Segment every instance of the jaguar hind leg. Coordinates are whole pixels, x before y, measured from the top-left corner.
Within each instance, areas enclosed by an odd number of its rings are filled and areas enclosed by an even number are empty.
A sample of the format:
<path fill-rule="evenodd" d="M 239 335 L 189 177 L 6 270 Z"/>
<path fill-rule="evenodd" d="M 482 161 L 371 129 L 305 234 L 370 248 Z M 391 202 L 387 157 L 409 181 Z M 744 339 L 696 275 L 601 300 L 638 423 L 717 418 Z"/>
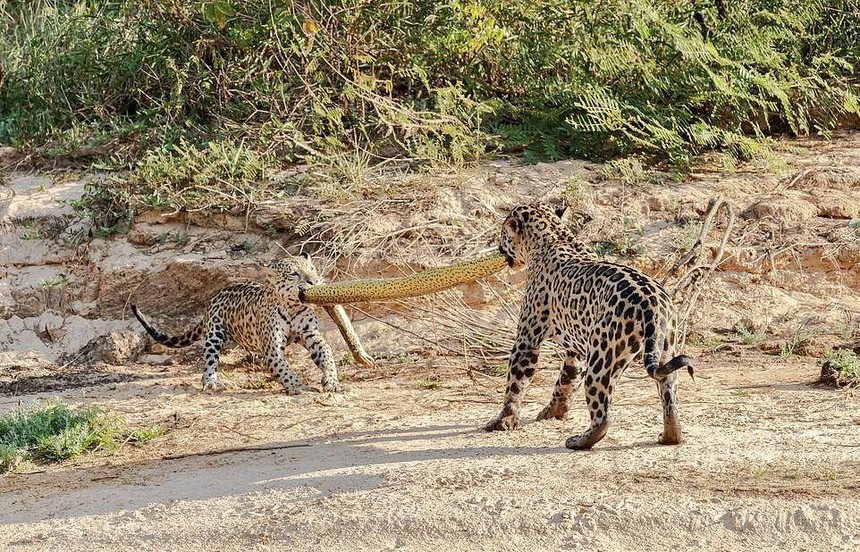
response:
<path fill-rule="evenodd" d="M 218 391 L 224 389 L 224 384 L 219 381 L 217 372 L 221 350 L 222 350 L 226 340 L 226 334 L 224 330 L 216 324 L 207 331 L 204 347 L 204 369 L 202 377 L 203 391 Z"/>
<path fill-rule="evenodd" d="M 659 437 L 659 443 L 666 445 L 675 445 L 683 442 L 683 438 L 677 410 L 677 387 L 678 373 L 674 372 L 662 380 L 658 382 L 658 388 L 663 406 L 664 428 Z"/>
<path fill-rule="evenodd" d="M 589 428 L 582 434 L 568 438 L 565 444 L 566 448 L 577 450 L 588 450 L 604 438 L 611 424 L 612 418 L 610 410 L 612 395 L 618 378 L 629 363 L 629 358 L 625 357 L 613 359 L 612 351 L 594 351 L 589 358 L 589 364 L 585 378 L 586 392 L 586 399 L 591 420 Z"/>
<path fill-rule="evenodd" d="M 569 399 L 573 391 L 582 384 L 582 374 L 577 362 L 580 358 L 574 353 L 569 350 L 566 354 L 561 371 L 555 385 L 551 401 L 538 415 L 536 420 L 540 420 L 555 419 L 562 420 L 566 419 L 569 409 Z"/>
<path fill-rule="evenodd" d="M 611 417 L 609 413 L 606 413 L 599 417 L 593 416 L 591 425 L 587 431 L 579 435 L 569 437 L 564 444 L 566 448 L 574 450 L 589 450 L 598 442 L 604 438 L 611 424 Z"/>

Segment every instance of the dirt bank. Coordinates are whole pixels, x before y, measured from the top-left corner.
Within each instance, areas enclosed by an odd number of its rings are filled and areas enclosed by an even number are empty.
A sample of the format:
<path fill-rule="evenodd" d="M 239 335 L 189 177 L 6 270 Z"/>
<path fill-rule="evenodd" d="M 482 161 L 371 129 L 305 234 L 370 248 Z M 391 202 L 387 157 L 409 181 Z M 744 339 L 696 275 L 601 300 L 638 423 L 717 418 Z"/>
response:
<path fill-rule="evenodd" d="M 6 173 L 0 208 L 0 410 L 54 396 L 75 404 L 94 403 L 122 413 L 135 426 L 159 425 L 169 431 L 140 449 L 127 444 L 112 456 L 89 456 L 58 466 L 34 466 L 0 479 L 0 543 L 11 550 L 188 549 L 526 549 L 646 550 L 669 549 L 855 550 L 860 544 L 860 399 L 853 389 L 836 390 L 815 385 L 824 349 L 860 336 L 860 231 L 850 222 L 860 214 L 860 137 L 849 134 L 831 142 L 805 141 L 781 145 L 784 164 L 777 169 L 751 166 L 730 172 L 705 164 L 683 184 L 656 173 L 632 175 L 609 167 L 573 161 L 525 167 L 500 162 L 431 178 L 386 200 L 367 198 L 340 205 L 303 196 L 240 216 L 145 213 L 126 237 L 71 242 L 56 227 L 70 211 L 48 200 L 54 191 L 74 199 L 86 180 L 79 175 Z M 564 439 L 586 427 L 586 408 L 573 407 L 569 421 L 530 423 L 512 433 L 486 434 L 478 429 L 499 410 L 504 383 L 498 368 L 501 337 L 511 334 L 522 275 L 510 273 L 425 302 L 366 306 L 350 310 L 366 346 L 381 362 L 376 370 L 342 365 L 348 393 L 286 397 L 236 350 L 227 354 L 225 375 L 233 386 L 220 394 L 200 393 L 198 349 L 167 355 L 157 349 L 138 357 L 138 328 L 129 318 L 127 303 L 133 300 L 167 329 L 190 325 L 202 304 L 225 283 L 256 276 L 254 265 L 287 249 L 314 251 L 331 279 L 401 273 L 481 254 L 493 247 L 500 217 L 511 204 L 527 199 L 567 199 L 580 216 L 582 235 L 612 257 L 661 274 L 695 234 L 695 223 L 715 192 L 729 198 L 739 216 L 725 259 L 692 315 L 689 351 L 697 362 L 697 381 L 681 381 L 681 414 L 688 442 L 675 448 L 655 445 L 660 428 L 659 399 L 652 384 L 633 369 L 618 391 L 613 429 L 594 451 L 575 453 L 563 449 Z M 524 411 L 531 420 L 549 397 L 557 362 L 548 349 Z M 291 349 L 290 360 L 309 382 L 320 379 L 305 353 Z M 347 350 L 330 324 L 326 332 L 339 358 Z M 93 354 L 91 339 L 121 344 Z"/>

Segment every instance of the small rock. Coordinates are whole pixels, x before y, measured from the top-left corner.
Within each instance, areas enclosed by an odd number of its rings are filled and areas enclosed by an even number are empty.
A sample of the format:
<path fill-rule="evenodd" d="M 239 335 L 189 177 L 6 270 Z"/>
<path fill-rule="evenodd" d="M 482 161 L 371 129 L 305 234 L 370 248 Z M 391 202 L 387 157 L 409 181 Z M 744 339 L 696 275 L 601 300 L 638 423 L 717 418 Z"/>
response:
<path fill-rule="evenodd" d="M 818 207 L 805 199 L 790 197 L 773 197 L 763 199 L 753 204 L 745 211 L 744 216 L 757 219 L 770 218 L 778 221 L 787 226 L 799 224 L 817 216 L 819 211 Z"/>
<path fill-rule="evenodd" d="M 97 304 L 94 302 L 86 302 L 78 300 L 72 302 L 69 306 L 70 312 L 78 315 L 84 317 L 91 314 L 97 310 Z"/>
<path fill-rule="evenodd" d="M 89 361 L 99 361 L 115 365 L 123 365 L 135 360 L 145 351 L 146 341 L 142 333 L 130 331 L 113 331 L 105 335 L 100 336 L 91 340 L 83 349 L 87 351 L 86 356 Z"/>
<path fill-rule="evenodd" d="M 155 365 L 159 366 L 162 365 L 169 365 L 173 363 L 173 356 L 165 354 L 147 354 L 140 357 L 138 361 L 144 364 Z"/>
<path fill-rule="evenodd" d="M 129 243 L 142 246 L 150 246 L 160 242 L 160 235 L 156 233 L 149 227 L 142 224 L 131 228 L 126 237 Z"/>
<path fill-rule="evenodd" d="M 837 193 L 828 190 L 815 192 L 815 196 L 814 200 L 818 209 L 818 216 L 826 218 L 839 219 L 852 219 L 860 217 L 860 193 L 843 192 Z"/>

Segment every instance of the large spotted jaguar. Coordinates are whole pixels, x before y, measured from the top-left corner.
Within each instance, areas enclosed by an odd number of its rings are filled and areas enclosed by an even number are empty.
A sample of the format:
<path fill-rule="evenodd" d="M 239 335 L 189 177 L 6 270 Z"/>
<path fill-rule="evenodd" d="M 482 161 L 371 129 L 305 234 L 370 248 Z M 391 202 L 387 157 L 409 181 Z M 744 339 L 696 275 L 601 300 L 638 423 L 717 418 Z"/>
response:
<path fill-rule="evenodd" d="M 610 407 L 613 393 L 620 375 L 637 358 L 642 357 L 648 375 L 656 379 L 663 405 L 664 429 L 658 440 L 663 444 L 676 444 L 682 441 L 676 401 L 677 370 L 685 366 L 693 376 L 692 358 L 678 354 L 680 338 L 676 330 L 676 314 L 670 298 L 660 284 L 635 269 L 598 259 L 566 229 L 563 210 L 556 211 L 548 205 L 539 203 L 514 207 L 503 223 L 499 250 L 511 268 L 528 267 L 527 284 L 515 341 L 510 358 L 505 400 L 501 414 L 486 426 L 486 430 L 509 430 L 518 427 L 521 401 L 534 375 L 541 345 L 545 339 L 553 339 L 565 349 L 565 359 L 550 402 L 538 415 L 538 419 L 566 419 L 571 392 L 580 385 L 584 376 L 586 398 L 591 420 L 590 426 L 584 433 L 567 439 L 566 448 L 589 449 L 605 436 L 611 422 Z M 583 360 L 585 365 L 584 375 L 578 365 Z"/>
<path fill-rule="evenodd" d="M 154 340 L 169 347 L 182 347 L 190 345 L 205 335 L 203 383 L 204 390 L 216 390 L 223 386 L 218 382 L 217 371 L 220 353 L 227 339 L 231 338 L 248 351 L 259 354 L 273 374 L 277 376 L 288 394 L 296 394 L 306 388 L 284 358 L 283 352 L 286 344 L 299 343 L 309 350 L 314 364 L 322 371 L 322 384 L 324 391 L 341 391 L 334 356 L 331 349 L 322 336 L 313 306 L 299 302 L 299 294 L 304 288 L 323 282 L 308 256 L 284 258 L 264 268 L 267 275 L 266 284 L 244 283 L 231 285 L 218 292 L 210 302 L 201 321 L 193 328 L 181 335 L 170 337 L 152 327 L 135 306 L 131 305 L 132 312 Z M 374 361 L 365 351 L 341 305 L 326 305 L 326 309 L 338 327 L 358 363 L 367 366 L 373 365 Z"/>

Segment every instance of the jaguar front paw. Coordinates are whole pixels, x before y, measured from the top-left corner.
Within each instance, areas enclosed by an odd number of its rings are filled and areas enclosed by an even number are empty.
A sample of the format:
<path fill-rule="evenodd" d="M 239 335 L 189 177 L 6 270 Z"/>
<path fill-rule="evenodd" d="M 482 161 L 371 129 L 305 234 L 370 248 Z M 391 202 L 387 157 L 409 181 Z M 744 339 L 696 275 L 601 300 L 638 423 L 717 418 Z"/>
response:
<path fill-rule="evenodd" d="M 223 383 L 218 380 L 214 375 L 208 379 L 203 378 L 203 391 L 210 393 L 218 392 L 224 390 L 227 386 Z"/>
<path fill-rule="evenodd" d="M 567 420 L 569 407 L 566 403 L 561 403 L 553 402 L 540 411 L 536 418 L 536 421 L 548 420 L 552 419 L 561 420 Z"/>
<path fill-rule="evenodd" d="M 519 425 L 519 416 L 511 414 L 497 417 L 484 426 L 484 431 L 508 431 L 516 429 Z"/>
<path fill-rule="evenodd" d="M 322 383 L 324 392 L 335 393 L 339 393 L 344 391 L 343 386 L 336 380 L 334 381 L 323 381 Z"/>

